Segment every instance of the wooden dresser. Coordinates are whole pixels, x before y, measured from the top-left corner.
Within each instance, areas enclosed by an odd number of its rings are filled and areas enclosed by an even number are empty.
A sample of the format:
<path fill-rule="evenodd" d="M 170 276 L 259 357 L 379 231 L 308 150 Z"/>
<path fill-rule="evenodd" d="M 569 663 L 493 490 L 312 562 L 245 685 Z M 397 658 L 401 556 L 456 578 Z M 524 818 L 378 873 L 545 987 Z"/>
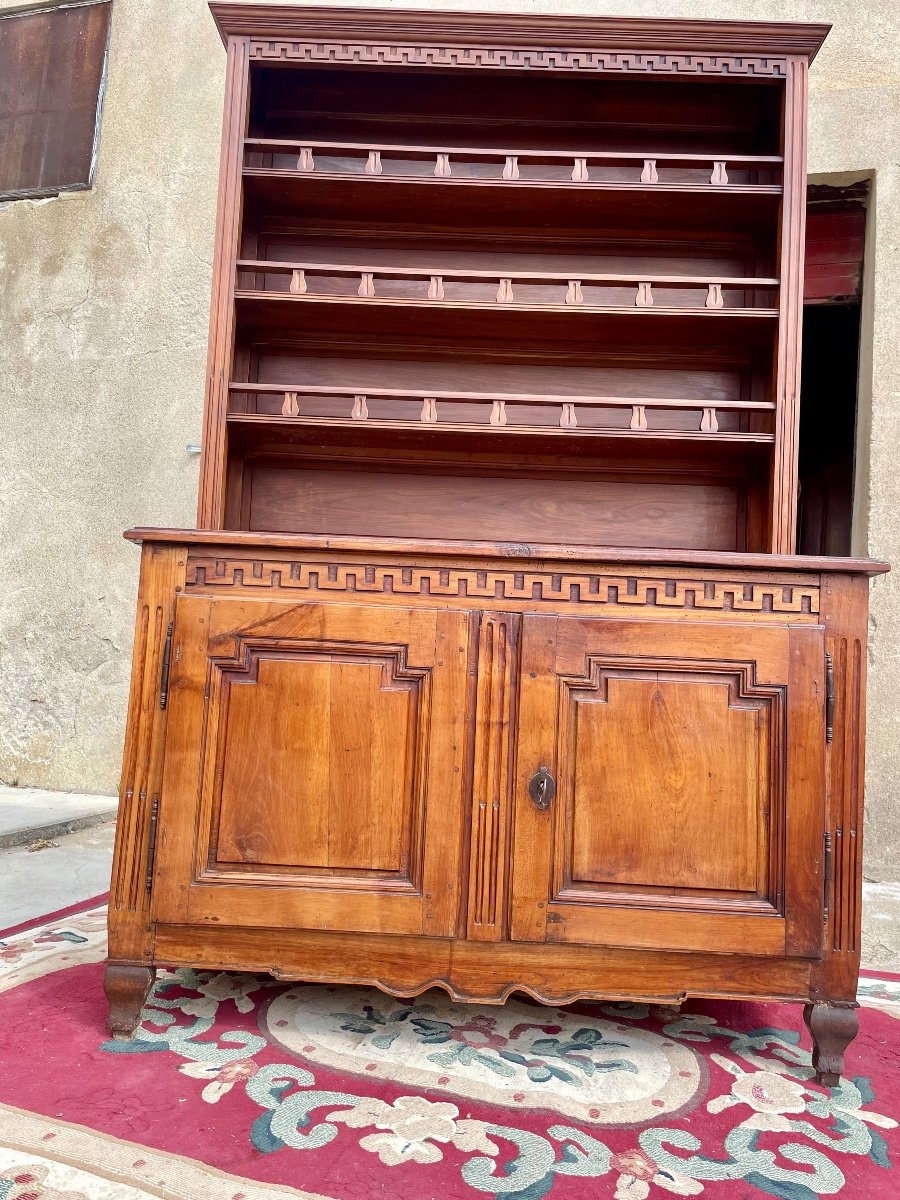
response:
<path fill-rule="evenodd" d="M 582 997 L 674 1001 L 693 995 L 804 1001 L 820 1082 L 835 1082 L 857 1021 L 867 581 L 884 563 L 795 556 L 807 68 L 827 27 L 263 6 L 222 1 L 211 5 L 227 46 L 228 68 L 198 530 L 132 530 L 143 551 L 131 696 L 110 910 L 110 1029 L 130 1035 L 158 963 L 269 972 L 281 978 L 372 984 L 403 997 L 438 985 L 460 1000 L 500 1004 L 516 989 L 555 1005 Z"/>

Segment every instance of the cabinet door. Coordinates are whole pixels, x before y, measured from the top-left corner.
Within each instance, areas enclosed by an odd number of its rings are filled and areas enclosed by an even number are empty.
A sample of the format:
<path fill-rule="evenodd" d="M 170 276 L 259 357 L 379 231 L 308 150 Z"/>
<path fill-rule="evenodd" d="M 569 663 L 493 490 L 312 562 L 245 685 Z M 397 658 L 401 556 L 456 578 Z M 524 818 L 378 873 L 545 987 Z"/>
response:
<path fill-rule="evenodd" d="M 820 951 L 822 930 L 824 807 L 824 650 L 822 629 L 700 623 L 566 619 L 535 616 L 524 621 L 519 709 L 511 920 L 512 939 L 780 955 L 815 955 Z"/>
<path fill-rule="evenodd" d="M 183 597 L 178 599 L 172 648 L 167 743 L 153 889 L 153 917 L 160 922 L 450 935 L 455 932 L 459 890 L 468 641 L 465 614 L 400 608 Z"/>

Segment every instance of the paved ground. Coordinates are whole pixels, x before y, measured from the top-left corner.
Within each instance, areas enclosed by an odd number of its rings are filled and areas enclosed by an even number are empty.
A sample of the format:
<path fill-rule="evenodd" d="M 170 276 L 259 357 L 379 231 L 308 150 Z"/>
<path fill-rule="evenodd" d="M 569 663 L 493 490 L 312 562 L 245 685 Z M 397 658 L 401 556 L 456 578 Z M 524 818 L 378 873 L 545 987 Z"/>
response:
<path fill-rule="evenodd" d="M 0 850 L 33 842 L 38 837 L 51 838 L 94 826 L 115 819 L 117 804 L 116 797 L 54 792 L 37 789 L 15 788 L 0 784 Z"/>
<path fill-rule="evenodd" d="M 863 883 L 863 915 L 862 954 L 864 967 L 900 972 L 900 884 Z"/>
<path fill-rule="evenodd" d="M 0 851 L 0 928 L 5 928 L 106 892 L 109 888 L 114 834 L 114 824 L 108 823 L 52 839 L 49 847 L 30 851 L 25 845 Z"/>
<path fill-rule="evenodd" d="M 43 797 L 42 805 L 33 810 L 40 815 L 26 844 L 0 850 L 0 928 L 4 928 L 107 891 L 111 867 L 114 827 L 110 821 L 110 809 L 116 802 L 106 797 L 69 797 L 51 793 L 26 793 L 12 789 L 0 789 L 0 834 L 13 826 L 9 811 L 14 803 L 21 805 L 30 798 Z M 863 966 L 900 972 L 900 884 L 869 883 L 864 884 L 863 925 Z M 47 804 L 70 815 L 83 801 L 92 801 L 94 819 L 101 823 L 76 832 L 47 838 Z M 31 851 L 27 847 L 48 840 L 53 844 Z"/>
<path fill-rule="evenodd" d="M 106 892 L 109 884 L 117 802 L 114 797 L 63 793 L 0 786 L 0 930 Z"/>

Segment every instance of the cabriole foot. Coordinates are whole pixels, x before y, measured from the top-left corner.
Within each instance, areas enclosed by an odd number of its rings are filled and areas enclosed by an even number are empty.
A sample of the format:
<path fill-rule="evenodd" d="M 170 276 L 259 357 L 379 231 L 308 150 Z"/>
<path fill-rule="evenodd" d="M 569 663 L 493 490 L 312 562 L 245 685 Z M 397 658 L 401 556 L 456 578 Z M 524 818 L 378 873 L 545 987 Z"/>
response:
<path fill-rule="evenodd" d="M 812 1062 L 815 1072 L 816 1083 L 831 1087 L 838 1086 L 844 1070 L 844 1052 L 858 1032 L 857 1004 L 853 1002 L 826 1002 L 808 1003 L 804 1009 L 804 1019 L 813 1040 Z"/>
<path fill-rule="evenodd" d="M 109 1003 L 108 1028 L 116 1040 L 130 1040 L 139 1021 L 142 1008 L 156 976 L 156 969 L 148 966 L 108 962 L 104 976 L 104 987 Z"/>

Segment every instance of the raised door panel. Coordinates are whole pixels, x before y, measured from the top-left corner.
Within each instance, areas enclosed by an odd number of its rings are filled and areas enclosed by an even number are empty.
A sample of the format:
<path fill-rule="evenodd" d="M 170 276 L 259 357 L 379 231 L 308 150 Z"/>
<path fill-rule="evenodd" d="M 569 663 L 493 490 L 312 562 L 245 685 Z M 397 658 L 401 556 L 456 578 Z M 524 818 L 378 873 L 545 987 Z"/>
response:
<path fill-rule="evenodd" d="M 765 881 L 764 839 L 767 799 L 773 783 L 767 752 L 778 695 L 742 697 L 738 675 L 662 671 L 652 663 L 643 668 L 605 669 L 596 665 L 585 688 L 566 683 L 567 794 L 571 807 L 571 860 L 561 864 L 573 883 L 755 893 Z M 596 797 L 615 797 L 615 805 L 596 803 Z"/>
<path fill-rule="evenodd" d="M 824 784 L 824 656 L 821 630 L 706 624 L 702 630 L 684 623 L 526 617 L 523 632 L 510 928 L 514 939 L 774 954 L 818 954 L 821 945 Z M 542 766 L 557 788 L 552 799 L 536 790 Z"/>
<path fill-rule="evenodd" d="M 466 615 L 424 610 L 181 598 L 176 609 L 169 729 L 154 891 L 154 916 L 161 921 L 450 935 L 455 931 L 458 907 L 468 643 Z"/>
<path fill-rule="evenodd" d="M 222 684 L 229 686 L 219 753 L 220 787 L 214 801 L 219 825 L 215 840 L 215 861 L 222 863 L 273 864 L 334 872 L 370 871 L 400 877 L 409 867 L 414 815 L 421 810 L 422 773 L 419 753 L 422 672 L 402 671 L 395 656 L 333 648 L 329 651 L 300 649 L 269 653 L 250 652 L 247 663 Z"/>

